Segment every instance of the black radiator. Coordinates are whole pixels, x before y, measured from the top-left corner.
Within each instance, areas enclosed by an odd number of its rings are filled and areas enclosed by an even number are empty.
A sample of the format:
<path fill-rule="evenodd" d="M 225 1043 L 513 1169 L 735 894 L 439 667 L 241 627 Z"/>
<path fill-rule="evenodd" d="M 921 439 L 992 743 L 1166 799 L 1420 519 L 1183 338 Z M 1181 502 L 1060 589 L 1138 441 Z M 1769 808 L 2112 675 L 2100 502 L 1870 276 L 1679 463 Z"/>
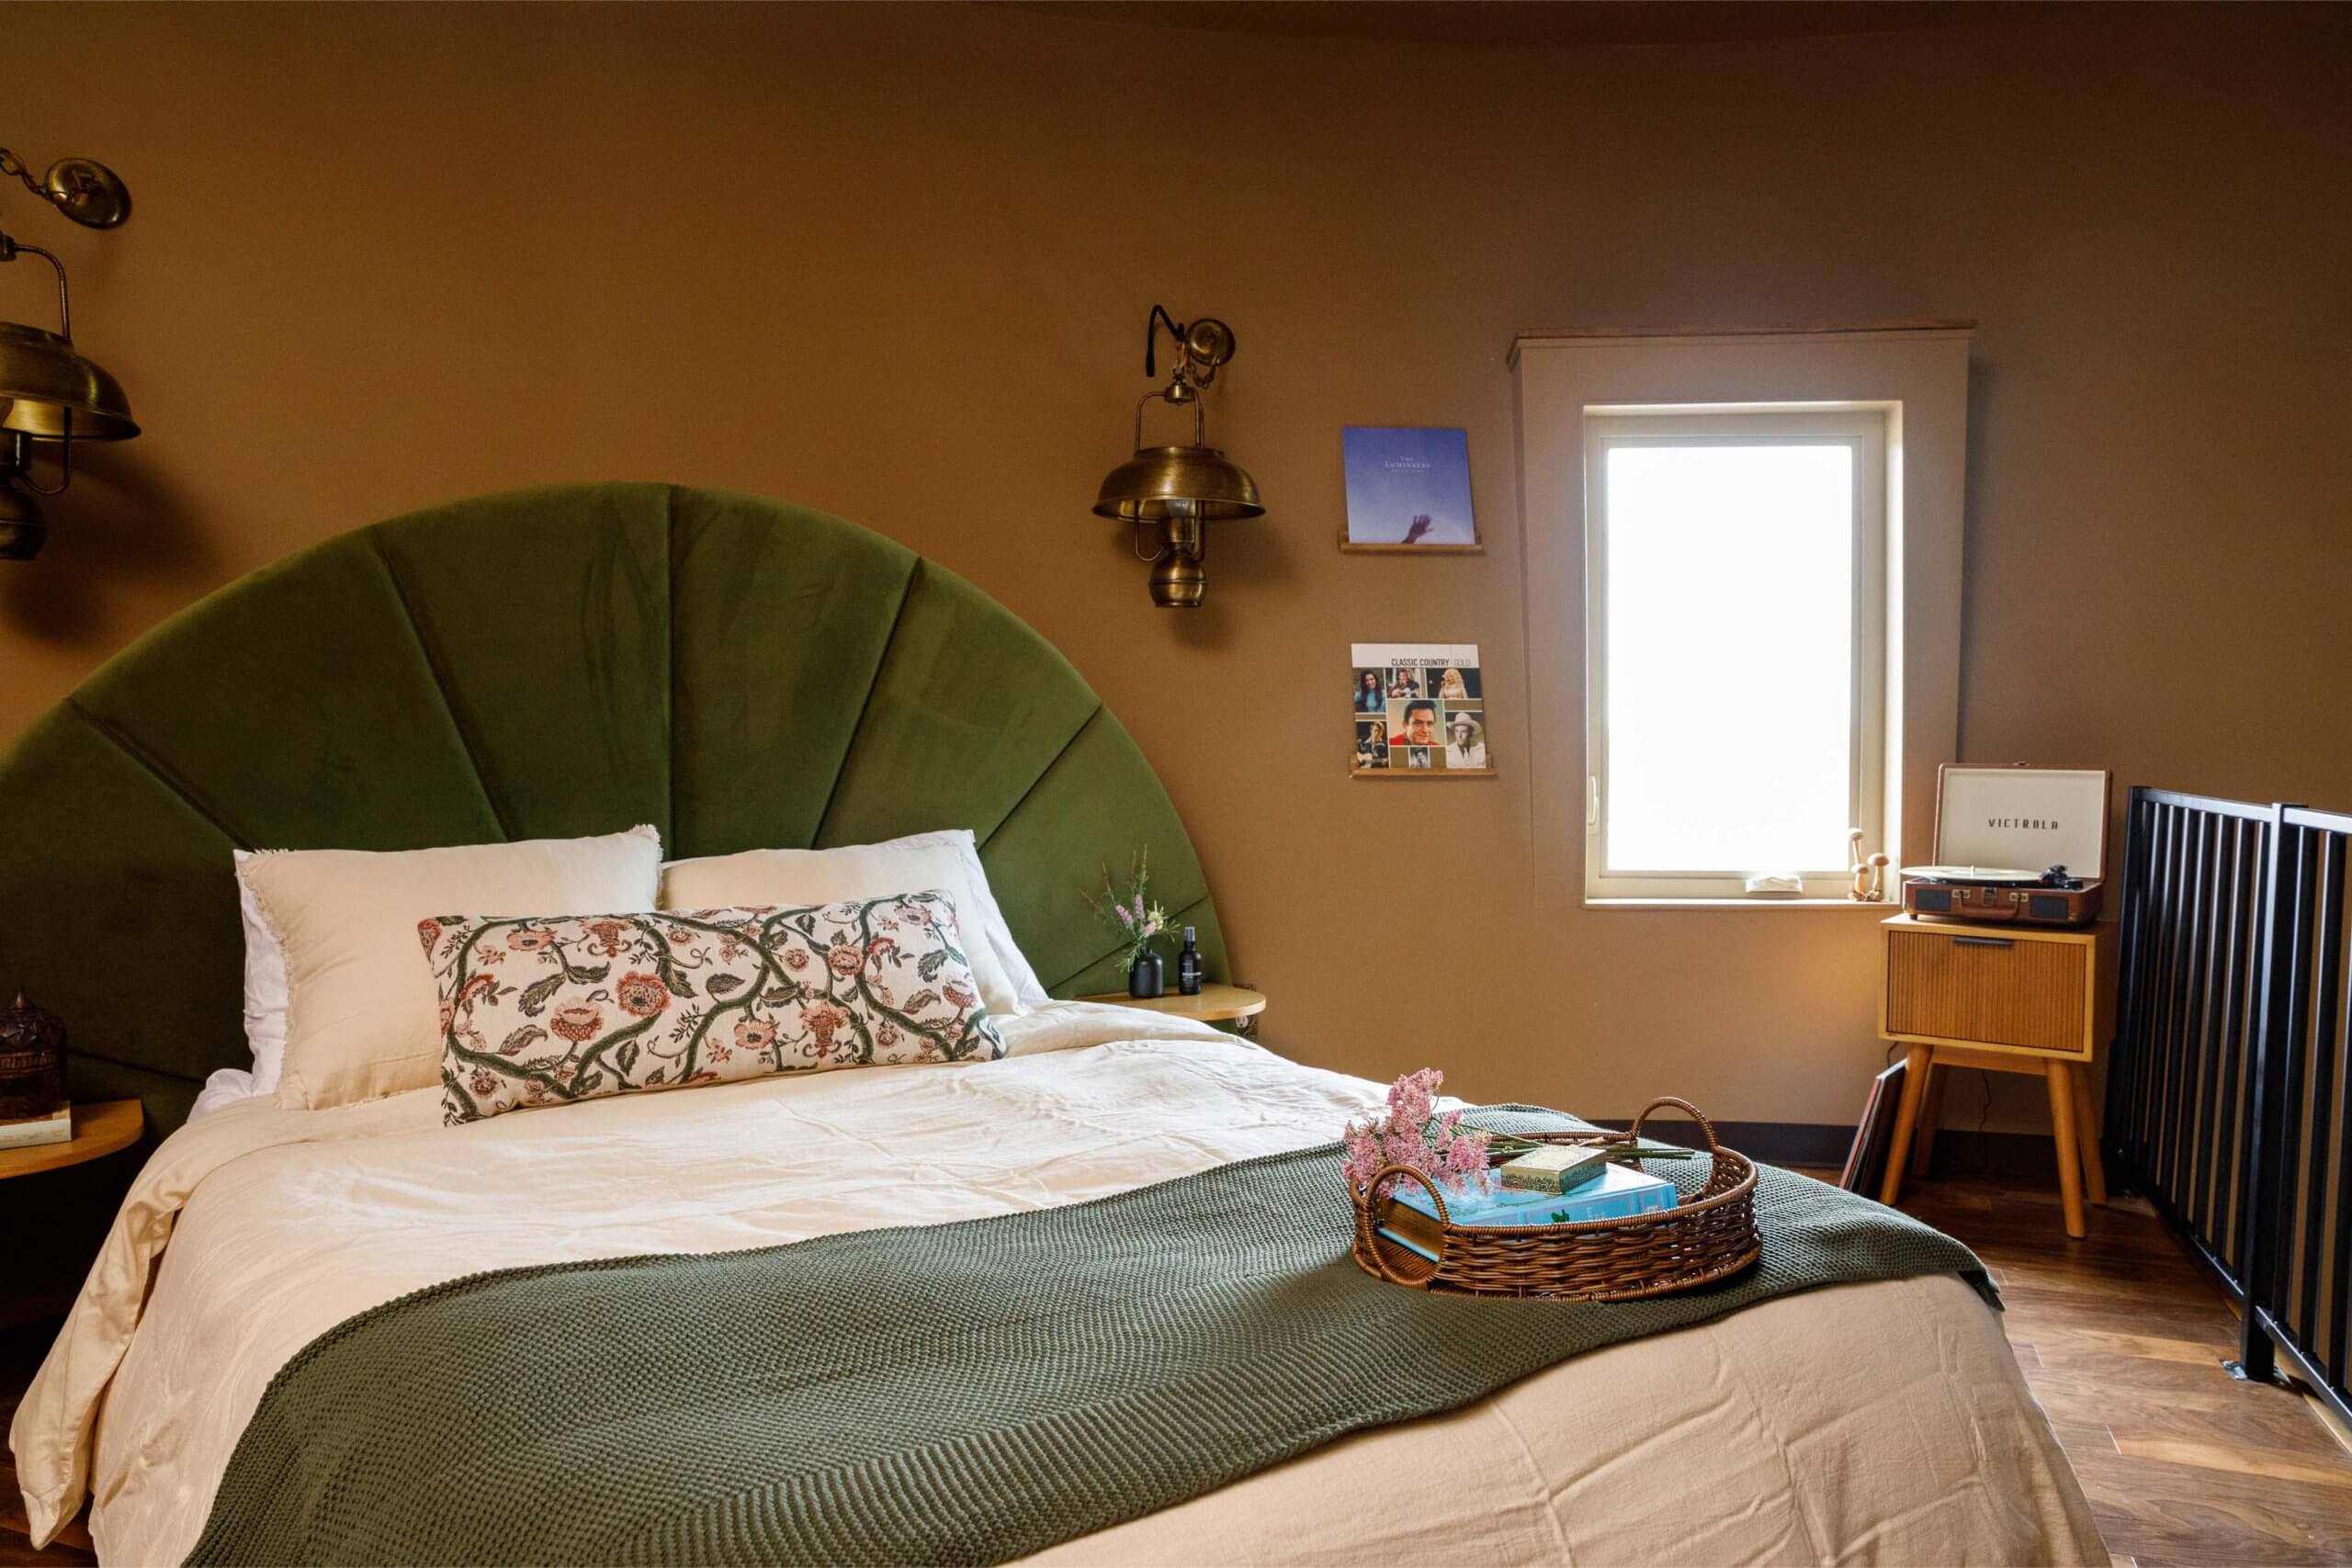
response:
<path fill-rule="evenodd" d="M 2352 818 L 2286 805 L 2257 806 L 2138 786 L 2129 799 L 2121 927 L 2121 986 L 2109 1087 L 2105 1148 L 2119 1175 L 2139 1189 L 2206 1261 L 2245 1309 L 2239 1374 L 2269 1379 L 2281 1359 L 2349 1421 L 2347 1331 L 2352 1329 L 2352 1064 L 2347 1058 L 2345 895 Z"/>

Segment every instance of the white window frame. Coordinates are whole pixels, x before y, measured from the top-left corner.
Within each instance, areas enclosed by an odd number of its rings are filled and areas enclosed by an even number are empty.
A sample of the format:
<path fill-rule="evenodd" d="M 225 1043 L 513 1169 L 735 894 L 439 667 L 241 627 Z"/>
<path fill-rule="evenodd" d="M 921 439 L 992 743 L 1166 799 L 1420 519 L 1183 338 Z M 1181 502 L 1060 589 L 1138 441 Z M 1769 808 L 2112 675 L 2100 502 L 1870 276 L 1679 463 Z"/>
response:
<path fill-rule="evenodd" d="M 1795 872 L 1802 879 L 1798 897 L 1826 899 L 1844 896 L 1851 879 L 1835 844 L 1824 844 L 1822 859 L 1799 866 L 1757 864 L 1680 871 L 1609 863 L 1609 640 L 1606 463 L 1609 451 L 1626 446 L 1764 445 L 1846 446 L 1853 455 L 1853 568 L 1850 580 L 1849 821 L 1864 831 L 1863 854 L 1883 850 L 1889 597 L 1887 561 L 1889 410 L 1879 405 L 1768 403 L 1749 405 L 1594 405 L 1583 410 L 1587 532 L 1588 796 L 1585 892 L 1588 899 L 1749 898 L 1749 879 L 1764 874 Z M 1759 635 L 1769 636 L 1769 624 L 1759 619 Z"/>
<path fill-rule="evenodd" d="M 1702 910 L 1849 910 L 1862 918 L 1884 918 L 1890 907 L 1835 897 L 1589 897 L 1586 875 L 1589 819 L 1585 410 L 1670 405 L 1686 411 L 1771 404 L 1875 407 L 1885 411 L 1888 444 L 1886 680 L 1883 847 L 1897 865 L 1922 861 L 1931 849 L 1937 767 L 1958 758 L 1961 591 L 1972 322 L 1932 321 L 1823 329 L 1757 329 L 1699 333 L 1575 329 L 1519 333 L 1510 349 L 1518 488 L 1527 771 L 1536 916 L 1573 931 L 1589 911 Z"/>

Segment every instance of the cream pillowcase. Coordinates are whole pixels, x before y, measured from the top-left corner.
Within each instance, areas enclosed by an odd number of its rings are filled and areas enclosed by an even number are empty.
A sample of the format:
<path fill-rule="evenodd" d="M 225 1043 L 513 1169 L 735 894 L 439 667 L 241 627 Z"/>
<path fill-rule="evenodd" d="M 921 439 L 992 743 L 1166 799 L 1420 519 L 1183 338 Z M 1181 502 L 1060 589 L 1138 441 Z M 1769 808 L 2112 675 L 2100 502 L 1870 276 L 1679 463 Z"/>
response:
<path fill-rule="evenodd" d="M 761 850 L 672 863 L 662 868 L 662 909 L 692 910 L 757 905 L 809 906 L 881 898 L 909 888 L 937 889 L 948 895 L 984 1004 L 994 1016 L 1014 1017 L 1048 998 L 1016 943 L 990 891 L 969 829 L 950 829 L 910 836 L 880 843 L 824 850 Z"/>
<path fill-rule="evenodd" d="M 283 954 L 289 998 L 278 1101 L 288 1109 L 321 1109 L 435 1085 L 440 1081 L 441 1032 L 435 979 L 418 956 L 421 941 L 438 931 L 435 918 L 457 910 L 478 915 L 639 913 L 655 908 L 660 887 L 660 842 L 655 829 L 643 825 L 620 835 L 399 852 L 301 851 L 259 852 L 239 869 Z"/>

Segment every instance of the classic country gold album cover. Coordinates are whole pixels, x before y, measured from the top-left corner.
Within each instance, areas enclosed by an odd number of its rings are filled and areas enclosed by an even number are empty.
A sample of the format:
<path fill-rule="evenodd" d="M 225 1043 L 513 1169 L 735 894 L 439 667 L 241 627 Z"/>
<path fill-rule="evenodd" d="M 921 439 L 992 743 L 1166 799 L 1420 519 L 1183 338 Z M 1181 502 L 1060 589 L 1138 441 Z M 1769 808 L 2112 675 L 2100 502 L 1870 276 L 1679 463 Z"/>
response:
<path fill-rule="evenodd" d="M 1419 644 L 1351 644 L 1353 672 L 1354 775 L 1435 776 L 1492 774 L 1477 645 Z"/>

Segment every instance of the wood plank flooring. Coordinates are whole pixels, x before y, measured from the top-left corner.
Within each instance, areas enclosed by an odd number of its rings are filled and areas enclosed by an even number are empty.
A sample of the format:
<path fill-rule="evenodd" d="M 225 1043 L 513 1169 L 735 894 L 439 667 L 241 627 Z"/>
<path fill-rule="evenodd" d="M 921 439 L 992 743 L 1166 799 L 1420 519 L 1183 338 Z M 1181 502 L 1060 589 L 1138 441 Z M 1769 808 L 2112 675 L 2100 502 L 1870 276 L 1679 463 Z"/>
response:
<path fill-rule="evenodd" d="M 2088 1237 L 2069 1243 L 2062 1233 L 2057 1195 L 1982 1180 L 1942 1179 L 1908 1185 L 1904 1207 L 1973 1246 L 1994 1271 L 2008 1304 L 2005 1324 L 2027 1377 L 2084 1485 L 2115 1562 L 2147 1567 L 2352 1563 L 2352 1453 L 2296 1393 L 2233 1382 L 2219 1365 L 2236 1347 L 2236 1319 L 2225 1298 L 2143 1206 L 2130 1200 L 2091 1213 Z M 10 1458 L 0 1450 L 0 1565 L 93 1563 L 96 1559 L 81 1521 L 45 1551 L 31 1550 Z M 6 1425 L 54 1325 L 0 1330 L 0 1426 Z"/>
<path fill-rule="evenodd" d="M 2322 1564 L 2352 1562 L 2352 1455 L 2309 1402 L 2293 1391 L 2234 1382 L 2219 1364 L 2236 1352 L 2238 1320 L 2227 1298 L 2138 1199 L 2087 1209 L 2088 1235 L 2078 1243 L 2064 1238 L 2055 1190 L 2016 1190 L 1992 1182 L 1944 1179 L 1907 1184 L 1902 1207 L 1973 1246 L 1991 1269 L 2008 1306 L 2004 1322 L 2027 1379 L 2083 1484 L 2115 1562 L 2140 1565 Z"/>

